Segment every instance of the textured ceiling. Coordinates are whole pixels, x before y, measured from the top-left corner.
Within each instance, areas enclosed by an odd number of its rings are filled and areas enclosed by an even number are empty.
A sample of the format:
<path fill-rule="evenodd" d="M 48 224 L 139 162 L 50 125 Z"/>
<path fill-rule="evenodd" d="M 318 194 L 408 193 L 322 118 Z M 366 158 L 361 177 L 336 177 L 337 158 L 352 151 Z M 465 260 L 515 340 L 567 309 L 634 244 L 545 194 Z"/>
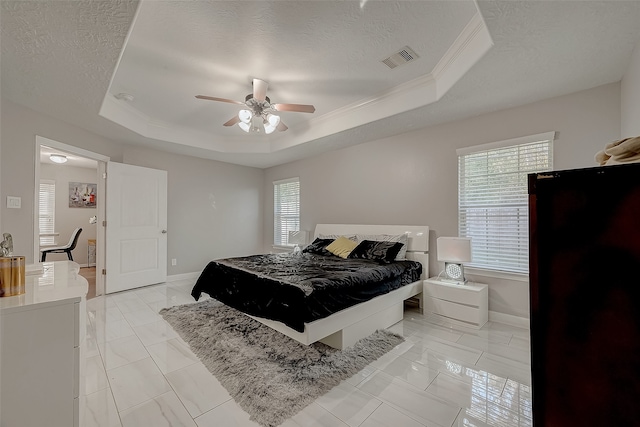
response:
<path fill-rule="evenodd" d="M 268 95 L 273 102 L 315 104 L 316 117 L 388 90 L 402 83 L 430 73 L 477 11 L 472 1 L 439 2 L 403 1 L 370 2 L 362 9 L 357 1 L 343 2 L 326 1 L 294 2 L 277 0 L 256 2 L 143 2 L 109 90 L 112 94 L 131 93 L 136 99 L 129 104 L 147 116 L 166 124 L 186 127 L 223 137 L 243 136 L 237 129 L 220 126 L 240 108 L 231 104 L 218 104 L 194 99 L 195 94 L 203 94 L 243 101 L 252 88 L 251 79 L 259 78 L 269 83 Z M 418 60 L 392 70 L 380 62 L 408 44 L 420 56 Z M 290 128 L 308 119 L 304 114 L 283 113 Z M 176 22 L 189 24 L 176 26 Z"/>
<path fill-rule="evenodd" d="M 425 1 L 384 2 L 368 1 L 361 10 L 359 1 L 231 2 L 144 1 L 137 13 L 138 2 L 129 1 L 1 1 L 1 93 L 4 98 L 118 141 L 150 146 L 169 151 L 260 167 L 268 166 L 422 127 L 515 106 L 620 80 L 635 44 L 640 40 L 640 1 L 513 1 L 447 2 Z M 275 102 L 315 104 L 316 114 L 282 113 L 291 130 L 264 140 L 255 137 L 246 142 L 238 127 L 224 128 L 220 125 L 238 111 L 234 105 L 193 99 L 196 93 L 240 100 L 251 91 L 250 81 L 254 76 L 270 82 L 268 94 Z M 464 66 L 434 74 L 440 62 L 478 9 L 494 45 Z M 411 82 L 432 75 L 446 88 L 422 104 L 410 98 L 393 98 Z M 379 61 L 407 44 L 419 53 L 420 60 L 389 71 Z M 114 106 L 112 94 L 121 92 L 134 93 L 134 102 Z M 106 107 L 117 116 L 108 120 L 98 114 Z M 230 145 L 245 153 L 231 153 Z"/>
<path fill-rule="evenodd" d="M 445 91 L 442 82 L 464 73 L 492 44 L 473 1 L 369 1 L 362 7 L 357 1 L 249 1 L 157 2 L 144 0 L 140 5 L 100 114 L 142 135 L 180 144 L 223 152 L 273 153 L 433 102 Z M 314 104 L 315 114 L 284 112 L 279 114 L 290 130 L 269 135 L 242 132 L 238 126 L 222 127 L 223 123 L 236 116 L 241 107 L 233 104 L 199 100 L 194 95 L 201 94 L 240 101 L 251 91 L 253 77 L 269 82 L 268 96 L 275 103 Z M 418 54 L 417 60 L 391 69 L 381 62 L 407 45 Z M 129 94 L 132 100 L 118 100 L 118 94 Z M 471 50 L 483 36 L 485 46 Z"/>
<path fill-rule="evenodd" d="M 137 2 L 113 0 L 107 1 L 1 1 L 1 96 L 53 116 L 91 129 L 104 120 L 97 116 L 137 6 Z"/>
<path fill-rule="evenodd" d="M 92 169 L 97 169 L 97 161 L 69 153 L 63 151 L 58 149 L 54 149 L 43 145 L 40 150 L 40 163 L 47 164 L 55 165 L 57 167 L 64 167 L 68 166 L 85 168 Z M 67 162 L 60 164 L 51 161 L 50 157 L 52 154 L 56 154 L 63 155 L 67 157 Z"/>

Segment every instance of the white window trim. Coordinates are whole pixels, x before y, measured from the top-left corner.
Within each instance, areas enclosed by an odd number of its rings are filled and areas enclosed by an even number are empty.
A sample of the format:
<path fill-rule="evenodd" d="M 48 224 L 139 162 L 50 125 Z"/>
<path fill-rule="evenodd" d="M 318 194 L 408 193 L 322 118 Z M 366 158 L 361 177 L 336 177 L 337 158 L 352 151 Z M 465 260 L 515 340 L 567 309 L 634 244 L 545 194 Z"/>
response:
<path fill-rule="evenodd" d="M 456 149 L 457 156 L 465 155 L 474 153 L 484 151 L 529 143 L 533 143 L 548 140 L 555 141 L 555 131 L 552 131 L 528 136 L 520 137 L 478 145 Z"/>
<path fill-rule="evenodd" d="M 283 184 L 293 182 L 299 182 L 299 177 L 291 177 L 293 178 L 289 178 L 280 180 L 273 181 L 273 185 Z"/>
<path fill-rule="evenodd" d="M 276 245 L 274 244 L 271 246 L 273 250 L 284 251 L 292 252 L 295 245 L 289 244 L 291 245 Z"/>
<path fill-rule="evenodd" d="M 52 234 L 51 236 L 39 236 L 39 245 L 56 245 L 56 239 L 53 233 L 55 233 L 55 216 L 56 186 L 55 180 L 45 179 L 40 179 L 38 187 L 38 197 L 39 201 L 38 206 L 39 211 L 38 214 L 39 219 L 38 226 L 39 233 Z M 43 215 L 42 209 L 43 209 L 41 189 L 43 184 L 50 186 L 54 190 L 49 195 L 51 202 L 52 212 L 48 213 L 51 218 L 52 223 L 50 229 L 42 228 L 40 223 L 43 217 L 48 215 Z"/>
<path fill-rule="evenodd" d="M 475 153 L 509 147 L 526 144 L 532 144 L 545 141 L 550 141 L 552 145 L 551 164 L 553 168 L 553 145 L 555 141 L 556 131 L 552 131 L 542 133 L 483 144 L 456 149 L 456 153 L 458 157 Z M 521 282 L 529 282 L 529 274 L 512 271 L 505 271 L 479 266 L 469 266 L 464 268 L 468 274 L 486 277 L 504 279 Z M 458 215 L 460 215 L 460 211 L 458 206 Z"/>
<path fill-rule="evenodd" d="M 290 183 L 298 183 L 298 228 L 299 230 L 300 216 L 300 181 L 299 177 L 292 177 L 290 178 L 273 181 L 274 201 L 274 233 L 272 245 L 273 249 L 285 248 L 291 250 L 294 245 L 289 245 L 288 242 L 284 242 L 276 243 L 276 234 L 275 225 L 276 214 L 275 210 L 276 206 L 275 195 L 275 188 L 280 185 Z M 298 231 L 296 230 L 289 230 L 292 231 Z"/>

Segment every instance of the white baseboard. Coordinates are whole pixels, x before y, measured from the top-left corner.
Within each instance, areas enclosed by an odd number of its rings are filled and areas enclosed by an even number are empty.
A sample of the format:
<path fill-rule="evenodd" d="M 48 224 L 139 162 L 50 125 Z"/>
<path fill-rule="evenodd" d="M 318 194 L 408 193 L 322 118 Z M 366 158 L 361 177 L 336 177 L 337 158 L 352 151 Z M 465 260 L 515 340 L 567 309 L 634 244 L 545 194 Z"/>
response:
<path fill-rule="evenodd" d="M 530 327 L 530 319 L 498 312 L 493 311 L 489 311 L 489 321 L 500 323 L 522 328 L 529 329 Z"/>
<path fill-rule="evenodd" d="M 183 280 L 194 280 L 198 278 L 201 273 L 202 272 L 193 272 L 189 273 L 186 273 L 167 276 L 166 282 L 173 282 Z"/>

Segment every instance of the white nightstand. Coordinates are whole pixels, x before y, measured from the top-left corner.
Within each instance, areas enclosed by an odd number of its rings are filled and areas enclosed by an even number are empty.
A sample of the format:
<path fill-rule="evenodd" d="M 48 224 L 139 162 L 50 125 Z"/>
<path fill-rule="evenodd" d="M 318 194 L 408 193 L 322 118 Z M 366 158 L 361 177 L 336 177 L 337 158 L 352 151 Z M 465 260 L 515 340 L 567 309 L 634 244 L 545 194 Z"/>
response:
<path fill-rule="evenodd" d="M 429 312 L 445 318 L 459 324 L 470 327 L 480 328 L 488 321 L 488 286 L 484 284 L 469 282 L 463 285 L 438 280 L 434 277 L 423 281 L 424 311 Z"/>

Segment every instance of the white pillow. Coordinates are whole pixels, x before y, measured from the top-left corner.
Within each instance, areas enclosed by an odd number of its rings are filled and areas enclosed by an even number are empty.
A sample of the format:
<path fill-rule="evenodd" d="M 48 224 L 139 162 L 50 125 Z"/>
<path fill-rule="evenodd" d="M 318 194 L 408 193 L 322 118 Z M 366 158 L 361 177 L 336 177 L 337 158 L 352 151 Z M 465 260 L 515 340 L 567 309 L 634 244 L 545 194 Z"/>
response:
<path fill-rule="evenodd" d="M 319 234 L 317 237 L 321 239 L 336 239 L 340 237 L 345 237 L 351 240 L 360 242 L 356 239 L 356 235 L 351 234 L 351 235 L 330 234 L 329 235 L 325 234 L 324 234 Z"/>
<path fill-rule="evenodd" d="M 396 260 L 405 260 L 408 246 L 408 238 L 407 234 L 393 235 L 384 234 L 378 235 L 374 235 L 356 234 L 356 239 L 359 243 L 364 240 L 377 241 L 399 242 L 403 244 L 403 245 L 395 259 Z"/>

